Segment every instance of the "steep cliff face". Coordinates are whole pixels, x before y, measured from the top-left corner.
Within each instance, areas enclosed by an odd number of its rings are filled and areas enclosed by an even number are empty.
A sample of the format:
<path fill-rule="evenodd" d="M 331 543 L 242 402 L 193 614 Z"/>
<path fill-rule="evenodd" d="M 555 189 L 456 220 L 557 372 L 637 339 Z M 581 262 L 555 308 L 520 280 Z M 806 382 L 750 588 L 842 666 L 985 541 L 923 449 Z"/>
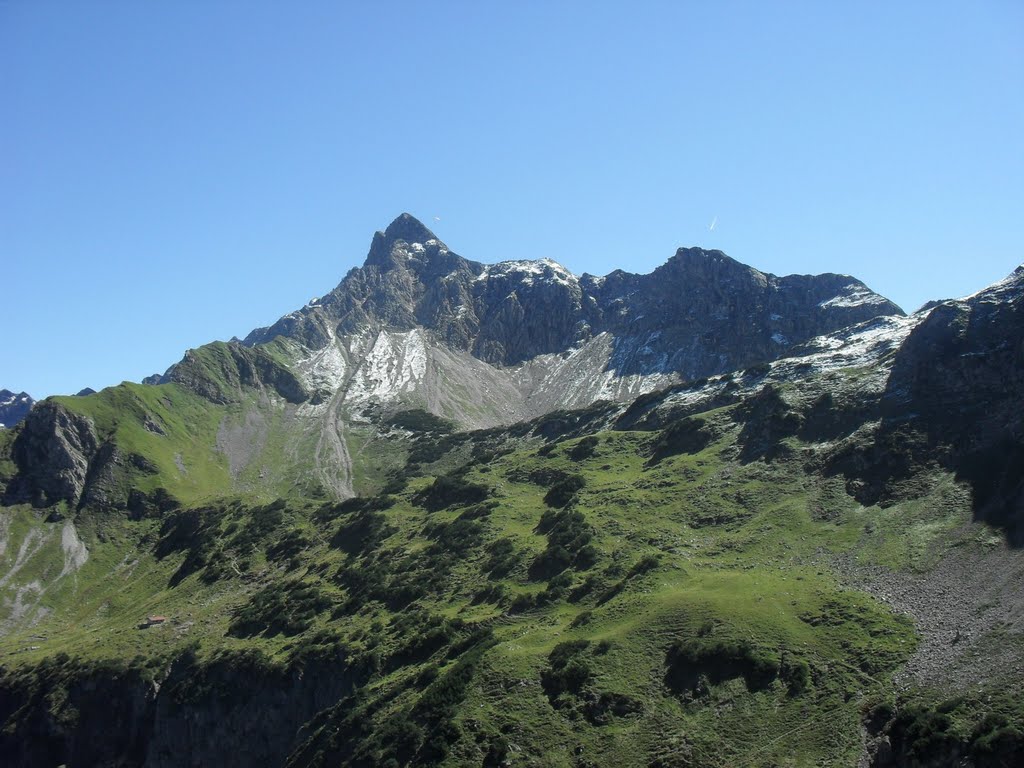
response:
<path fill-rule="evenodd" d="M 94 425 L 89 419 L 72 413 L 59 404 L 47 401 L 38 405 L 23 425 L 12 446 L 12 457 L 19 473 L 8 488 L 8 496 L 14 501 L 29 501 L 38 506 L 47 506 L 63 501 L 76 505 L 85 487 L 90 464 L 99 447 Z"/>
<path fill-rule="evenodd" d="M 576 276 L 552 260 L 518 260 L 488 266 L 455 255 L 422 224 L 405 213 L 374 238 L 364 266 L 351 271 L 331 293 L 247 336 L 245 344 L 256 348 L 277 338 L 296 343 L 306 379 L 350 405 L 373 402 L 387 406 L 413 403 L 467 426 L 489 426 L 569 407 L 583 407 L 602 399 L 625 401 L 653 389 L 788 356 L 809 339 L 878 316 L 901 316 L 903 311 L 850 276 L 834 275 L 776 277 L 748 267 L 715 250 L 683 249 L 648 276 L 616 271 L 604 277 Z M 416 345 L 416 355 L 380 360 L 380 344 L 395 349 Z M 435 388 L 438 381 L 457 381 L 474 391 L 453 398 L 451 387 Z M 402 359 L 414 359 L 419 365 L 404 366 Z M 500 397 L 488 397 L 484 392 L 500 391 Z"/>
<path fill-rule="evenodd" d="M 218 404 L 234 403 L 242 399 L 244 390 L 253 390 L 275 394 L 292 404 L 304 402 L 310 397 L 302 384 L 288 368 L 262 348 L 247 348 L 235 343 L 214 343 L 198 351 L 190 350 L 181 362 L 173 367 L 165 377 L 166 381 L 177 383 Z"/>
<path fill-rule="evenodd" d="M 920 318 L 896 352 L 878 409 L 879 422 L 861 441 L 836 455 L 834 469 L 845 474 L 856 497 L 863 503 L 889 503 L 903 493 L 902 486 L 925 466 L 942 466 L 954 471 L 972 487 L 975 515 L 1006 530 L 1012 544 L 1024 545 L 1024 418 L 1019 405 L 1024 394 L 1024 268 L 1019 268 L 1006 279 L 966 299 L 941 302 L 920 313 Z"/>
<path fill-rule="evenodd" d="M 514 367 L 543 355 L 565 353 L 607 333 L 619 354 L 603 360 L 603 370 L 614 370 L 618 376 L 671 374 L 688 380 L 783 356 L 794 344 L 879 315 L 901 315 L 903 311 L 850 276 L 834 275 L 776 277 L 743 265 L 718 251 L 683 249 L 648 276 L 616 271 L 605 277 L 576 276 L 552 260 L 520 260 L 486 266 L 455 255 L 420 223 L 405 213 L 375 237 L 363 268 L 355 269 L 327 296 L 246 337 L 250 346 L 284 335 L 316 350 L 328 344 L 335 335 L 357 335 L 371 328 L 402 332 L 421 329 L 432 341 L 499 367 Z"/>

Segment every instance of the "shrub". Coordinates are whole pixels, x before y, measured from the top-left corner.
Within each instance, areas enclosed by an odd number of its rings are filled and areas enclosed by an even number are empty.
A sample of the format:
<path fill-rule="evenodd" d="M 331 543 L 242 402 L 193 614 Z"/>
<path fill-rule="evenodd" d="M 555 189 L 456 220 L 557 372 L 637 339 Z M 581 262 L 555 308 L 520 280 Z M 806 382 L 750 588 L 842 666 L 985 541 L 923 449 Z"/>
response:
<path fill-rule="evenodd" d="M 349 514 L 364 511 L 381 511 L 391 508 L 395 503 L 395 498 L 385 493 L 376 496 L 351 498 L 339 503 L 330 503 L 323 506 L 316 512 L 315 519 L 321 523 L 330 521 Z"/>
<path fill-rule="evenodd" d="M 483 570 L 493 578 L 499 578 L 503 577 L 513 570 L 520 561 L 521 556 L 515 549 L 513 540 L 506 537 L 494 541 L 486 547 L 490 558 L 484 563 Z"/>
<path fill-rule="evenodd" d="M 435 541 L 428 551 L 429 555 L 450 554 L 462 557 L 482 544 L 484 527 L 482 523 L 476 519 L 461 516 L 450 523 L 431 526 L 425 531 L 426 535 Z"/>
<path fill-rule="evenodd" d="M 331 545 L 350 554 L 366 553 L 379 547 L 384 540 L 394 533 L 395 528 L 387 523 L 386 517 L 382 514 L 369 508 L 362 508 L 339 527 L 331 541 Z"/>
<path fill-rule="evenodd" d="M 541 672 L 541 684 L 550 701 L 554 704 L 556 699 L 563 694 L 578 694 L 593 676 L 586 659 L 580 657 L 589 646 L 589 640 L 576 640 L 559 643 L 548 656 L 548 668 Z"/>
<path fill-rule="evenodd" d="M 390 425 L 397 428 L 415 432 L 451 433 L 454 429 L 454 424 L 450 421 L 423 409 L 411 409 L 392 414 L 387 420 Z"/>
<path fill-rule="evenodd" d="M 689 417 L 673 423 L 663 429 L 653 443 L 652 455 L 649 462 L 652 466 L 669 457 L 682 454 L 696 454 L 708 446 L 715 438 L 715 432 L 705 421 L 697 417 Z"/>
<path fill-rule="evenodd" d="M 230 545 L 241 551 L 253 548 L 283 523 L 284 517 L 285 502 L 280 499 L 270 504 L 252 509 L 247 523 L 230 541 Z"/>
<path fill-rule="evenodd" d="M 311 545 L 311 541 L 305 533 L 298 529 L 292 529 L 266 549 L 268 558 L 276 562 L 287 561 L 288 570 L 293 570 L 299 566 L 298 556 Z"/>
<path fill-rule="evenodd" d="M 585 478 L 581 475 L 570 475 L 555 483 L 549 490 L 544 498 L 544 502 L 549 506 L 555 508 L 563 508 L 573 501 L 578 491 L 582 489 L 585 485 Z"/>
<path fill-rule="evenodd" d="M 600 441 L 596 436 L 591 435 L 580 440 L 570 453 L 570 458 L 575 461 L 581 461 L 591 457 L 595 454 Z"/>
<path fill-rule="evenodd" d="M 706 638 L 691 639 L 673 644 L 667 654 L 667 671 L 665 681 L 668 687 L 676 693 L 699 693 L 701 679 L 706 678 L 712 685 L 734 678 L 742 677 L 749 690 L 760 690 L 769 686 L 778 674 L 780 665 L 778 657 L 772 652 L 757 647 L 746 641 Z"/>
<path fill-rule="evenodd" d="M 237 612 L 229 627 L 228 634 L 238 637 L 250 637 L 262 634 L 267 636 L 299 634 L 310 627 L 318 614 L 330 606 L 330 602 L 317 585 L 297 581 L 273 583 L 255 594 L 247 604 Z"/>
<path fill-rule="evenodd" d="M 655 555 L 646 555 L 635 564 L 626 575 L 627 579 L 642 575 L 657 568 L 660 564 L 660 558 Z"/>
<path fill-rule="evenodd" d="M 520 593 L 512 601 L 507 611 L 508 615 L 514 615 L 524 613 L 534 609 L 538 606 L 537 595 L 532 593 Z"/>
<path fill-rule="evenodd" d="M 535 580 L 550 579 L 570 567 L 580 570 L 585 570 L 593 566 L 597 558 L 597 551 L 590 543 L 593 537 L 591 526 L 587 523 L 583 514 L 577 511 L 560 510 L 562 511 L 547 510 L 542 516 L 536 530 L 547 535 L 548 547 L 536 557 L 530 567 L 529 576 Z"/>
<path fill-rule="evenodd" d="M 414 501 L 430 511 L 435 511 L 457 505 L 461 506 L 475 504 L 485 501 L 489 494 L 489 490 L 486 486 L 470 482 L 457 475 L 445 475 L 436 478 L 433 484 L 414 497 Z"/>
<path fill-rule="evenodd" d="M 592 620 L 593 616 L 592 611 L 586 610 L 577 615 L 570 624 L 570 628 L 577 628 L 581 626 L 584 626 Z"/>
<path fill-rule="evenodd" d="M 425 434 L 416 441 L 410 450 L 407 460 L 406 473 L 411 474 L 415 472 L 413 465 L 428 464 L 441 460 L 446 455 L 464 443 L 465 437 L 459 434 Z"/>
<path fill-rule="evenodd" d="M 797 696 L 807 691 L 811 684 L 811 675 L 810 668 L 806 661 L 799 659 L 785 658 L 781 664 L 779 676 L 787 685 L 790 696 Z"/>
<path fill-rule="evenodd" d="M 583 708 L 584 714 L 589 721 L 596 725 L 606 725 L 612 722 L 612 716 L 623 717 L 642 712 L 644 708 L 642 702 L 625 694 L 605 691 L 587 701 Z"/>

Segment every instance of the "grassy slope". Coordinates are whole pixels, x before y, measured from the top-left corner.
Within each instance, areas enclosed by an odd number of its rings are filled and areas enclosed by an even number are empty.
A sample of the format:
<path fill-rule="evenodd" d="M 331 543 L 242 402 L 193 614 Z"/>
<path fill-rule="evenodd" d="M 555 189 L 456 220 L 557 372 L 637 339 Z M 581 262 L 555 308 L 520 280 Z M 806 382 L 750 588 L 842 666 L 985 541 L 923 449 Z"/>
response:
<path fill-rule="evenodd" d="M 197 644 L 201 655 L 256 647 L 273 663 L 288 664 L 310 646 L 339 643 L 372 673 L 364 699 L 326 715 L 296 762 L 346 760 L 340 737 L 356 716 L 373 728 L 356 742 L 364 758 L 383 762 L 404 741 L 379 735 L 401 726 L 416 749 L 399 757 L 458 765 L 490 759 L 540 765 L 853 765 L 860 750 L 861 711 L 891 698 L 890 676 L 916 645 L 911 625 L 868 596 L 842 587 L 830 565 L 839 554 L 896 568 L 921 568 L 944 533 L 970 519 L 947 479 L 938 478 L 929 496 L 881 510 L 859 508 L 836 481 L 811 482 L 798 460 L 740 463 L 728 411 L 704 415 L 721 426 L 719 439 L 693 455 L 681 454 L 650 464 L 654 433 L 604 432 L 589 457 L 573 459 L 577 439 L 540 452 L 530 446 L 469 467 L 461 481 L 486 487 L 492 509 L 461 503 L 432 510 L 423 495 L 433 478 L 415 478 L 380 511 L 291 501 L 279 509 L 228 500 L 211 505 L 189 546 L 173 547 L 176 515 L 166 522 L 84 516 L 78 527 L 92 554 L 81 570 L 56 582 L 40 599 L 49 616 L 0 640 L 8 674 L 29 674 L 32 665 L 63 651 L 82 660 L 129 659 L 151 666 Z M 69 397 L 65 404 L 117 429 L 118 441 L 158 458 L 159 481 L 196 500 L 224 482 L 226 467 L 205 454 L 218 427 L 189 394 L 168 386 L 125 388 L 116 403 Z M 552 471 L 582 475 L 586 483 L 570 504 L 591 533 L 594 563 L 540 578 L 530 566 L 548 547 L 549 538 L 538 531 Z M 31 529 L 50 543 L 23 566 L 16 582 L 51 579 L 60 569 L 59 531 L 26 508 L 3 511 L 11 519 L 3 566 L 9 570 Z M 703 656 L 709 667 L 694 686 L 672 684 L 673 644 Z M 319 599 L 305 612 L 298 597 L 260 612 L 260 599 L 296 579 L 315 586 Z M 172 453 L 129 415 L 143 408 L 159 417 L 191 471 L 182 478 Z M 493 542 L 507 539 L 509 572 L 494 571 Z M 355 520 L 368 516 L 386 527 L 360 542 Z M 168 615 L 170 625 L 141 631 L 135 625 L 150 612 Z M 556 679 L 568 667 L 584 679 L 558 694 Z M 440 645 L 410 650 L 411 637 L 438 636 Z M 352 573 L 376 575 L 376 591 L 352 582 Z M 968 707 L 951 728 L 969 729 L 976 711 Z M 283 633 L 272 616 L 297 614 Z M 488 639 L 469 642 L 473 627 L 489 629 Z M 754 679 L 758 663 L 771 670 L 766 681 Z M 390 599 L 411 586 L 412 603 Z M 239 616 L 249 617 L 249 630 L 238 632 Z M 560 647 L 565 641 L 588 641 L 586 647 Z M 427 747 L 444 733 L 441 752 Z M 600 702 L 622 704 L 619 715 Z"/>
<path fill-rule="evenodd" d="M 174 384 L 151 386 L 127 382 L 87 397 L 57 397 L 53 399 L 69 410 L 92 419 L 101 440 L 112 439 L 122 451 L 144 456 L 156 466 L 156 473 L 133 476 L 134 486 L 146 493 L 162 487 L 181 500 L 188 502 L 216 495 L 231 485 L 225 458 L 216 449 L 218 428 L 224 411 L 204 399 Z M 165 433 L 161 434 L 146 428 L 147 417 Z"/>

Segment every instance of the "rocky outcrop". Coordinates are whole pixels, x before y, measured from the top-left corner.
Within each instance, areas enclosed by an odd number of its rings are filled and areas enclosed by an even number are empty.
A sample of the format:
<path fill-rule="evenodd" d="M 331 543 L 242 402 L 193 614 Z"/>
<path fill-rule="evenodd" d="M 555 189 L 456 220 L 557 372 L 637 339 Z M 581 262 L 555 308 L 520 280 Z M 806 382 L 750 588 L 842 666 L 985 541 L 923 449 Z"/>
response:
<path fill-rule="evenodd" d="M 976 516 L 1005 529 L 1012 544 L 1024 545 L 1024 420 L 1020 406 L 1024 393 L 1024 267 L 1020 267 L 1003 281 L 966 299 L 934 304 L 897 350 L 881 405 L 881 422 L 861 443 L 837 457 L 835 467 L 850 479 L 850 488 L 861 503 L 884 503 L 906 492 L 900 486 L 925 467 L 936 465 L 951 469 L 972 487 Z"/>
<path fill-rule="evenodd" d="M 0 389 L 0 428 L 11 428 L 21 422 L 29 413 L 36 401 L 25 392 L 14 393 L 6 389 Z"/>
<path fill-rule="evenodd" d="M 90 465 L 99 448 L 99 442 L 92 422 L 87 418 L 73 413 L 55 402 L 45 401 L 37 405 L 23 424 L 12 446 L 12 458 L 19 472 L 8 488 L 6 500 L 14 502 L 24 501 L 40 506 L 48 506 L 63 501 L 73 505 L 77 504 L 85 487 Z"/>
<path fill-rule="evenodd" d="M 1024 546 L 1024 412 L 1020 409 L 1024 396 L 1024 265 L 1001 282 L 965 300 L 945 302 L 934 308 L 904 343 L 894 363 L 888 396 L 892 413 L 885 427 L 896 431 L 903 424 L 921 434 L 926 445 L 938 448 L 936 456 L 972 486 L 976 516 L 1006 529 L 1012 543 Z"/>

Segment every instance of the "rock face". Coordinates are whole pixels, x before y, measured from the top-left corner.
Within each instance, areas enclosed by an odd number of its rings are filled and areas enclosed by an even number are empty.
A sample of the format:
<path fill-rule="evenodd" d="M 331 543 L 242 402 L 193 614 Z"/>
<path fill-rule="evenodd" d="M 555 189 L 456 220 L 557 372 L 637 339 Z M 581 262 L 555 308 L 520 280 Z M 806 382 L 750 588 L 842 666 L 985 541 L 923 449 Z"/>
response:
<path fill-rule="evenodd" d="M 267 328 L 254 330 L 243 342 L 252 348 L 280 337 L 300 343 L 312 356 L 336 345 L 345 361 L 334 381 L 322 381 L 331 390 L 349 389 L 349 398 L 386 402 L 400 394 L 420 396 L 430 410 L 431 400 L 444 397 L 431 392 L 426 370 L 443 370 L 449 379 L 480 380 L 482 361 L 492 370 L 486 375 L 501 381 L 503 409 L 483 403 L 491 418 L 475 419 L 453 402 L 442 415 L 476 427 L 537 415 L 555 408 L 582 407 L 600 399 L 625 400 L 668 383 L 700 378 L 787 356 L 794 347 L 812 338 L 881 315 L 903 315 L 899 308 L 850 276 L 834 275 L 776 277 L 746 266 L 717 251 L 681 248 L 668 262 L 647 276 L 617 271 L 603 277 L 576 276 L 550 259 L 513 261 L 488 266 L 457 256 L 414 217 L 404 214 L 374 236 L 364 267 L 352 270 L 334 290 Z M 411 382 L 394 375 L 403 365 L 379 365 L 373 354 L 382 335 L 392 347 L 400 334 L 399 347 L 414 334 L 424 362 L 422 374 L 410 367 Z M 377 366 L 370 389 L 359 386 L 359 372 Z"/>
<path fill-rule="evenodd" d="M 36 402 L 31 396 L 24 392 L 16 394 L 3 388 L 0 392 L 0 428 L 11 428 L 23 420 L 28 414 Z"/>
<path fill-rule="evenodd" d="M 1005 528 L 1012 544 L 1024 545 L 1024 416 L 1020 407 L 1024 394 L 1024 266 L 1020 266 L 1004 280 L 964 300 L 940 302 L 913 331 L 898 351 L 886 395 L 886 416 L 877 439 L 881 445 L 896 445 L 901 437 L 912 433 L 913 464 L 934 456 L 972 486 L 977 517 Z M 898 476 L 899 470 L 890 465 L 890 473 Z"/>
<path fill-rule="evenodd" d="M 77 504 L 85 487 L 91 461 L 97 452 L 99 445 L 94 427 L 89 419 L 72 413 L 57 403 L 44 401 L 33 410 L 31 418 L 26 419 L 13 445 L 12 457 L 20 472 L 8 489 L 8 501 L 28 501 L 39 506 L 51 505 L 61 501 Z"/>
<path fill-rule="evenodd" d="M 610 361 L 620 375 L 672 372 L 687 378 L 695 378 L 782 356 L 789 347 L 816 336 L 880 315 L 903 315 L 901 309 L 849 276 L 833 275 L 775 277 L 746 266 L 717 251 L 681 248 L 668 262 L 647 276 L 617 271 L 605 277 L 575 276 L 550 259 L 513 261 L 487 266 L 456 256 L 419 222 L 405 213 L 374 238 L 364 266 L 351 271 L 333 292 L 249 335 L 244 342 L 250 346 L 284 335 L 315 349 L 325 346 L 334 335 L 354 335 L 372 326 L 400 333 L 422 328 L 439 342 L 496 366 L 511 367 L 545 354 L 568 352 L 603 334 L 611 335 L 616 350 L 643 342 L 636 352 Z"/>

